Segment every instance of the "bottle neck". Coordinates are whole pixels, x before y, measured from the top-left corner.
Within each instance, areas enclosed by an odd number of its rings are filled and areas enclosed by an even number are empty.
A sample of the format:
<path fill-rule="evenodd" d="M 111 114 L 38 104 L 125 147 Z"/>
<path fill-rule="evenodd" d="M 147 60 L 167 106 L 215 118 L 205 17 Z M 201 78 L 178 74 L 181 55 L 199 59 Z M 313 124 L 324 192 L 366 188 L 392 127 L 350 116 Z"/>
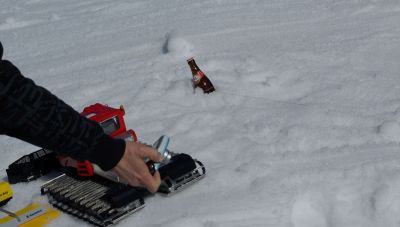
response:
<path fill-rule="evenodd" d="M 191 69 L 193 75 L 197 74 L 198 70 L 199 72 L 200 70 L 195 61 L 193 60 L 195 59 L 190 59 L 192 60 L 188 61 L 188 63 Z"/>

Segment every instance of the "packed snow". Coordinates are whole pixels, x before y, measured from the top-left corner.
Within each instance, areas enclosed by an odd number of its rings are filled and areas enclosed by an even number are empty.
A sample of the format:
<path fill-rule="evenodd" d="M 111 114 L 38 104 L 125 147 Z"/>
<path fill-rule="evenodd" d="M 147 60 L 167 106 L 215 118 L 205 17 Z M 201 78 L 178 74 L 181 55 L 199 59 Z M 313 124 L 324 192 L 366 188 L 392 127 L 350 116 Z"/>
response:
<path fill-rule="evenodd" d="M 115 107 L 124 104 L 126 111 L 126 124 L 137 132 L 140 140 L 151 143 L 163 134 L 171 136 L 170 150 L 184 152 L 204 162 L 208 172 L 205 178 L 186 190 L 171 197 L 156 195 L 147 199 L 145 208 L 120 222 L 118 226 L 217 227 L 221 226 L 322 227 L 400 227 L 400 2 L 396 0 L 203 0 L 171 0 L 167 1 L 145 0 L 128 1 L 96 0 L 0 0 L 0 38 L 5 48 L 5 56 L 20 68 L 23 74 L 48 89 L 80 112 L 87 105 L 99 102 Z M 34 151 L 38 148 L 13 138 L 0 136 L 1 174 L 7 180 L 5 170 L 9 164 L 23 155 Z M 46 201 L 46 197 L 41 197 L 39 188 L 46 178 L 32 182 L 13 185 L 15 197 L 6 207 L 10 210 L 17 210 L 34 200 Z M 199 89 L 192 91 L 191 72 L 186 62 L 187 57 L 194 57 L 200 67 L 215 85 L 217 91 L 206 95 Z M 65 214 L 48 226 L 89 226 L 80 220 Z"/>

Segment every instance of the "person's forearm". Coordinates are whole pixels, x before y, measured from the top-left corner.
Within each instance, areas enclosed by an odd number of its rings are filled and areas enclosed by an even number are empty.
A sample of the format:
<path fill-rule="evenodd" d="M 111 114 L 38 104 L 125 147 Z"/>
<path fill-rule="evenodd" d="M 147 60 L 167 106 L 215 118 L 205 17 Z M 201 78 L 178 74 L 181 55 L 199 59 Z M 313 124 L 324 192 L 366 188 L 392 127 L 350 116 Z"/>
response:
<path fill-rule="evenodd" d="M 45 89 L 37 85 L 31 80 L 22 76 L 18 69 L 8 61 L 0 60 L 0 132 L 12 136 L 41 147 L 53 150 L 79 160 L 89 160 L 97 164 L 103 169 L 108 170 L 114 167 L 121 158 L 125 149 L 125 141 L 113 139 L 106 135 L 98 124 L 83 117 L 71 107 Z"/>

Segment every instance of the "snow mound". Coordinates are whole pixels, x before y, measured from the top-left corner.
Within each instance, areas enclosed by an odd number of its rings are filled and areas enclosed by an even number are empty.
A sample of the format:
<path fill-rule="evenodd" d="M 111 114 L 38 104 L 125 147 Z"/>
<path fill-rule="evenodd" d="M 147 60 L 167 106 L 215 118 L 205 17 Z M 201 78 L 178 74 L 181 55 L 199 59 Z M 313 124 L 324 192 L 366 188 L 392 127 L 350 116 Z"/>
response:
<path fill-rule="evenodd" d="M 379 126 L 378 127 L 378 133 L 383 139 L 387 141 L 400 143 L 400 123 L 397 121 L 386 121 Z"/>
<path fill-rule="evenodd" d="M 177 32 L 174 31 L 167 34 L 166 34 L 164 43 L 162 49 L 162 53 L 171 55 L 177 58 L 184 58 L 185 60 L 191 57 L 193 57 L 194 51 L 194 46 L 188 41 L 179 35 Z"/>
<path fill-rule="evenodd" d="M 294 227 L 326 227 L 330 226 L 328 220 L 327 216 L 330 212 L 329 208 L 329 204 L 326 202 L 326 198 L 320 193 L 306 193 L 306 194 L 299 196 L 294 203 L 292 210 L 292 214 L 291 219 Z"/>

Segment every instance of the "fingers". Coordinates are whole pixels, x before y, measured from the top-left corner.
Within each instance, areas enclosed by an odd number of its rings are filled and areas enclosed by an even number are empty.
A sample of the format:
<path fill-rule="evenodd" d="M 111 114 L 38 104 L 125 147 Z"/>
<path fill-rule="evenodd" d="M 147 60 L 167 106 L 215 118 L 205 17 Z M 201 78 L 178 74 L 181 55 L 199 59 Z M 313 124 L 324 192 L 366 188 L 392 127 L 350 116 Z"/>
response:
<path fill-rule="evenodd" d="M 146 146 L 142 146 L 138 155 L 142 158 L 148 158 L 156 162 L 160 162 L 162 161 L 162 157 L 160 153 L 155 149 L 151 147 Z"/>
<path fill-rule="evenodd" d="M 158 189 L 159 186 L 161 182 L 160 175 L 158 171 L 153 174 L 155 175 L 151 175 L 143 161 L 138 163 L 137 162 L 135 167 L 139 168 L 138 169 L 138 170 L 135 174 L 128 170 L 133 168 L 125 168 L 121 169 L 119 168 L 115 168 L 114 171 L 121 177 L 126 180 L 129 185 L 135 187 L 146 187 L 150 192 L 155 193 Z"/>
<path fill-rule="evenodd" d="M 160 175 L 157 170 L 152 176 L 146 164 L 143 161 L 141 162 L 136 163 L 136 168 L 137 166 L 138 170 L 136 178 L 151 192 L 156 192 L 159 186 L 161 181 L 160 179 Z"/>
<path fill-rule="evenodd" d="M 160 175 L 161 174 L 157 171 L 154 175 L 146 175 L 142 177 L 138 177 L 142 179 L 139 182 L 138 178 L 129 178 L 128 182 L 130 186 L 137 187 L 146 187 L 148 191 L 149 191 L 152 193 L 158 192 L 157 191 L 161 182 Z"/>
<path fill-rule="evenodd" d="M 157 191 L 159 187 L 161 182 L 160 177 L 160 175 L 158 171 L 153 175 L 152 175 L 149 173 L 148 172 L 141 177 L 143 177 L 141 180 L 141 181 L 148 190 L 153 193 L 157 192 Z"/>
<path fill-rule="evenodd" d="M 151 147 L 133 142 L 126 142 L 126 149 L 124 155 L 120 161 L 115 168 L 116 173 L 127 181 L 129 185 L 134 186 L 145 186 L 149 191 L 153 193 L 157 191 L 161 183 L 159 171 L 152 176 L 148 167 L 144 161 L 147 158 L 152 160 L 158 162 L 162 161 L 162 158 L 158 151 Z"/>

